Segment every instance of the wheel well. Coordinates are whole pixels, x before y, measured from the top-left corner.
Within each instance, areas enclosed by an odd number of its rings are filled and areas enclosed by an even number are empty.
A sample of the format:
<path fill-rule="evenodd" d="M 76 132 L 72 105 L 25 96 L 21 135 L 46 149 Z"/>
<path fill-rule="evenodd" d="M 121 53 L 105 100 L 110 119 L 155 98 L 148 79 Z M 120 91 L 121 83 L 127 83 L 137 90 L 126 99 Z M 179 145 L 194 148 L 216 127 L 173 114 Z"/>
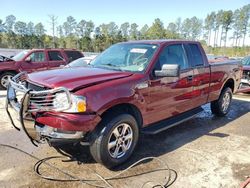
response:
<path fill-rule="evenodd" d="M 140 111 L 136 106 L 132 104 L 125 103 L 123 104 L 119 104 L 112 107 L 107 110 L 103 113 L 101 115 L 102 118 L 107 116 L 111 114 L 114 116 L 115 115 L 117 115 L 125 112 L 133 116 L 136 120 L 140 128 L 141 126 L 142 128 L 143 123 L 143 119 Z"/>
<path fill-rule="evenodd" d="M 223 89 L 228 87 L 231 88 L 232 92 L 234 91 L 234 80 L 232 79 L 228 79 L 230 80 L 227 80 L 223 87 Z"/>
<path fill-rule="evenodd" d="M 18 72 L 13 70 L 7 70 L 5 71 L 1 71 L 0 74 L 1 75 L 8 72 L 15 74 L 18 74 Z"/>

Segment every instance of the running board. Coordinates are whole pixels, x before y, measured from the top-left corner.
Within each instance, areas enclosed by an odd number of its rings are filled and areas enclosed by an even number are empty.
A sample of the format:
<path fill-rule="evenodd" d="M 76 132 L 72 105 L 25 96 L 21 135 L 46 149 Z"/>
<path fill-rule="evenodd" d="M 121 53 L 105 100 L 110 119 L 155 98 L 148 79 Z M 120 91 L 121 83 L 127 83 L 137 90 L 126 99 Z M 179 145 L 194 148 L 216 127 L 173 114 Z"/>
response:
<path fill-rule="evenodd" d="M 151 124 L 146 127 L 142 128 L 142 133 L 147 134 L 156 134 L 170 128 L 188 120 L 192 118 L 199 113 L 203 111 L 204 110 L 200 107 L 193 109 L 189 111 L 183 113 L 167 119 L 165 120 L 160 121 L 156 123 Z"/>

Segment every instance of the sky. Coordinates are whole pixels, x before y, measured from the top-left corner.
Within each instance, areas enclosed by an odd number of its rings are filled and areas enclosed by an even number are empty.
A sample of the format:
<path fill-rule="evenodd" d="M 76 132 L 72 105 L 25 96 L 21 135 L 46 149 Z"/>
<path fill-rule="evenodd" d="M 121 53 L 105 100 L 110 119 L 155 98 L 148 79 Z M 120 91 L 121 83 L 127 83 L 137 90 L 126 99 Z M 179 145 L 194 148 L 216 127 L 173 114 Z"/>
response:
<path fill-rule="evenodd" d="M 151 25 L 155 18 L 160 18 L 166 27 L 169 22 L 174 22 L 179 16 L 183 19 L 195 16 L 204 19 L 208 13 L 222 9 L 225 10 L 234 10 L 250 3 L 250 0 L 170 0 L 121 0 L 123 1 L 115 0 L 104 0 L 106 1 L 96 0 L 87 1 L 85 0 L 43 0 L 2 0 L 0 4 L 1 8 L 0 15 L 0 19 L 5 20 L 5 16 L 12 14 L 16 16 L 17 20 L 28 22 L 31 21 L 35 23 L 41 22 L 45 25 L 46 29 L 49 33 L 51 32 L 48 15 L 54 15 L 58 17 L 57 24 L 62 24 L 69 15 L 73 16 L 78 22 L 82 19 L 87 20 L 92 20 L 95 24 L 97 26 L 103 23 L 108 23 L 112 21 L 119 25 L 127 21 L 130 23 L 136 23 L 141 27 L 145 24 Z"/>

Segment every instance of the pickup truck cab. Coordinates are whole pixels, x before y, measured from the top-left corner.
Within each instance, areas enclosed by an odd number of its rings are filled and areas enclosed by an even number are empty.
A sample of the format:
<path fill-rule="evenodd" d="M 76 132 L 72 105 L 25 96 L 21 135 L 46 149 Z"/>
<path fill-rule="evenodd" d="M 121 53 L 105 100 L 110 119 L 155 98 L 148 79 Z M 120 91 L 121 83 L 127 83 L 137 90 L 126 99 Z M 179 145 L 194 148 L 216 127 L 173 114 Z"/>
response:
<path fill-rule="evenodd" d="M 25 71 L 29 73 L 37 71 L 52 69 L 58 67 L 62 65 L 66 65 L 69 62 L 78 58 L 83 57 L 83 54 L 79 51 L 72 49 L 53 49 L 47 48 L 49 49 L 39 49 L 25 50 L 19 53 L 15 56 L 7 59 L 5 57 L 4 61 L 0 61 L 0 89 L 6 89 L 7 87 L 9 78 L 11 78 L 15 75 L 21 72 Z"/>
<path fill-rule="evenodd" d="M 157 40 L 155 41 L 140 41 L 119 43 L 110 47 L 92 61 L 89 67 L 68 68 L 57 70 L 44 71 L 30 74 L 21 73 L 12 79 L 8 88 L 6 109 L 12 123 L 16 127 L 15 120 L 17 116 L 13 111 L 18 111 L 21 125 L 33 143 L 37 144 L 46 140 L 53 146 L 68 142 L 89 145 L 92 156 L 97 161 L 110 168 L 126 161 L 134 151 L 140 134 L 154 134 L 167 129 L 191 118 L 202 110 L 201 106 L 210 102 L 212 113 L 219 116 L 225 116 L 229 111 L 232 98 L 232 93 L 236 91 L 239 85 L 243 67 L 237 62 L 218 63 L 210 65 L 200 43 L 190 41 L 168 40 Z"/>

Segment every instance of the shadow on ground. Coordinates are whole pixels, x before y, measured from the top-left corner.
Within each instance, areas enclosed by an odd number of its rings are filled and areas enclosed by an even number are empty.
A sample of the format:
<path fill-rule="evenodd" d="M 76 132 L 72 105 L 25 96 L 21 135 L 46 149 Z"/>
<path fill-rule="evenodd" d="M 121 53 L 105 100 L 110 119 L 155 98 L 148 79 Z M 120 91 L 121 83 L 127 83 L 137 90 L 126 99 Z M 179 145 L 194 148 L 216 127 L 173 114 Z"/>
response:
<path fill-rule="evenodd" d="M 173 151 L 186 144 L 195 140 L 200 137 L 204 136 L 204 135 L 222 138 L 230 135 L 218 132 L 212 133 L 211 132 L 216 129 L 222 127 L 226 125 L 230 122 L 242 116 L 250 111 L 250 102 L 239 100 L 234 99 L 232 105 L 232 109 L 226 117 L 219 118 L 211 114 L 209 105 L 205 105 L 202 113 L 198 115 L 194 118 L 179 125 L 171 128 L 156 135 L 141 135 L 139 141 L 138 145 L 133 155 L 130 160 L 126 163 L 122 165 L 117 168 L 113 169 L 115 171 L 124 169 L 142 158 L 152 156 L 157 157 L 167 153 Z M 72 159 L 77 161 L 80 163 L 96 163 L 91 156 L 88 147 L 78 146 L 79 147 L 65 146 L 60 148 L 62 152 L 63 152 L 72 157 Z M 144 162 L 147 163 L 148 161 Z"/>

